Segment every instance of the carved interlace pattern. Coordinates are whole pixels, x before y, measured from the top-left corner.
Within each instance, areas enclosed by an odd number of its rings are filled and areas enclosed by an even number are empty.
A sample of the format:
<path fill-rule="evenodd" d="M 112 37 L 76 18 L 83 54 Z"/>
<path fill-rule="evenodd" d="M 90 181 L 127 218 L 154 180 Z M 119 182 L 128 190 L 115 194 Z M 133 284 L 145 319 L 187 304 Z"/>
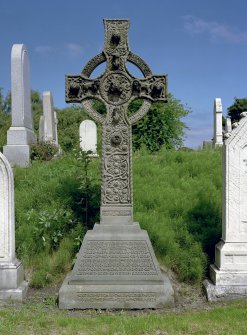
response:
<path fill-rule="evenodd" d="M 104 141 L 103 148 L 104 153 L 103 172 L 103 193 L 102 204 L 131 204 L 131 190 L 130 185 L 131 177 L 130 146 L 131 148 L 130 137 L 131 128 L 126 117 L 124 107 L 111 107 L 105 122 L 103 132 Z"/>
<path fill-rule="evenodd" d="M 66 102 L 82 102 L 86 112 L 96 121 L 103 124 L 103 158 L 102 171 L 103 177 L 101 199 L 101 205 L 106 207 L 109 214 L 112 210 L 112 216 L 119 216 L 119 204 L 131 208 L 132 204 L 131 151 L 131 125 L 139 120 L 147 113 L 152 101 L 166 101 L 167 93 L 167 76 L 153 76 L 151 71 L 147 64 L 138 56 L 129 51 L 128 40 L 129 20 L 104 20 L 105 30 L 105 41 L 103 53 L 97 55 L 87 63 L 80 75 L 72 75 L 66 76 Z M 141 97 L 144 101 L 140 109 L 128 118 L 127 115 L 128 104 L 133 100 Z M 89 99 L 99 99 L 107 106 L 107 115 L 103 116 L 94 110 Z M 134 78 L 126 69 L 126 62 L 128 61 L 136 65 L 141 71 L 145 78 L 143 79 Z M 103 75 L 95 79 L 89 78 L 95 68 L 106 60 L 106 69 Z"/>

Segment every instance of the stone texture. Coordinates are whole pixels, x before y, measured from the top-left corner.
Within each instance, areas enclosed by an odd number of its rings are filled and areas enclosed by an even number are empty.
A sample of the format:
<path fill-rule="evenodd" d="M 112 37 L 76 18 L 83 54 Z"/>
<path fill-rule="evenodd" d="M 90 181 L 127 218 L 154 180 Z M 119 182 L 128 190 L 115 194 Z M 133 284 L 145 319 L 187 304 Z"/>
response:
<path fill-rule="evenodd" d="M 83 151 L 91 151 L 93 156 L 97 155 L 97 127 L 94 121 L 88 120 L 84 120 L 80 125 L 79 131 L 80 137 L 80 146 Z"/>
<path fill-rule="evenodd" d="M 133 223 L 132 165 L 131 125 L 139 120 L 147 113 L 152 101 L 166 101 L 167 95 L 167 76 L 153 75 L 147 64 L 138 56 L 129 51 L 128 42 L 129 20 L 104 20 L 105 30 L 105 43 L 103 52 L 88 62 L 79 76 L 66 76 L 66 102 L 82 102 L 85 110 L 96 122 L 102 123 L 103 133 L 102 153 L 103 157 L 100 220 L 100 224 L 95 224 L 93 231 L 88 231 L 84 239 L 73 270 L 66 278 L 59 292 L 59 308 L 65 309 L 80 308 L 157 308 L 172 305 L 174 301 L 173 289 L 167 276 L 162 275 L 150 241 L 147 232 L 141 229 L 138 223 Z M 144 75 L 144 79 L 137 79 L 131 76 L 126 70 L 126 61 L 131 62 L 137 66 Z M 130 102 L 137 98 L 143 98 L 144 102 L 139 110 L 133 115 L 127 117 L 127 109 Z M 104 103 L 107 109 L 106 115 L 101 115 L 94 110 L 91 103 L 91 99 L 99 99 Z M 104 61 L 108 64 L 103 75 L 95 79 L 89 79 L 90 75 L 96 67 Z"/>
<path fill-rule="evenodd" d="M 231 133 L 232 129 L 232 127 L 231 118 L 227 117 L 226 120 L 225 129 L 225 133 Z"/>
<path fill-rule="evenodd" d="M 14 300 L 22 300 L 25 296 L 28 285 L 26 281 L 24 281 L 24 272 L 23 267 L 20 261 L 16 259 L 15 252 L 15 230 L 14 207 L 14 183 L 12 170 L 5 156 L 0 153 L 0 195 L 1 199 L 0 204 L 0 299 L 6 299 L 10 298 Z"/>
<path fill-rule="evenodd" d="M 220 98 L 215 98 L 214 103 L 214 135 L 213 139 L 214 147 L 221 146 L 223 145 L 222 125 L 222 103 Z"/>
<path fill-rule="evenodd" d="M 52 93 L 49 91 L 45 91 L 47 92 L 43 92 L 43 106 L 44 126 L 44 141 L 46 142 L 55 143 L 56 138 L 55 121 L 53 106 L 53 100 Z"/>
<path fill-rule="evenodd" d="M 232 297 L 236 295 L 239 297 L 246 295 L 247 285 L 247 135 L 247 112 L 241 114 L 242 118 L 238 125 L 229 135 L 228 139 L 225 140 L 223 147 L 223 174 L 222 197 L 222 238 L 215 248 L 215 264 L 210 266 L 210 278 L 212 282 L 206 283 L 206 289 L 211 290 L 208 294 L 209 299 L 216 300 L 221 296 L 225 298 L 228 294 Z M 213 282 L 214 286 L 211 285 Z"/>
<path fill-rule="evenodd" d="M 23 166 L 28 166 L 30 159 L 30 144 L 36 143 L 36 138 L 33 129 L 33 119 L 31 107 L 31 96 L 29 66 L 28 56 L 26 47 L 22 44 L 14 44 L 12 48 L 11 57 L 11 108 L 12 124 L 7 133 L 7 145 L 3 147 L 3 152 L 12 166 L 16 165 Z"/>

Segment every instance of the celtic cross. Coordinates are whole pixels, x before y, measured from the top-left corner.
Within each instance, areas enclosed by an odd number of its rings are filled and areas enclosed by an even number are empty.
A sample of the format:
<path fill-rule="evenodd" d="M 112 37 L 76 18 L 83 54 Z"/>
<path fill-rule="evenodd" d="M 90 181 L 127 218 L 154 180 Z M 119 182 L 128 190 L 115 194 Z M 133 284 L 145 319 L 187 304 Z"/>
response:
<path fill-rule="evenodd" d="M 133 222 L 132 170 L 132 155 L 131 126 L 145 115 L 148 111 L 150 106 L 153 101 L 167 101 L 167 75 L 153 75 L 148 65 L 138 56 L 133 53 L 129 50 L 128 41 L 129 20 L 120 20 L 104 20 L 105 32 L 105 39 L 103 52 L 97 55 L 88 62 L 80 75 L 66 75 L 66 102 L 81 102 L 87 114 L 97 122 L 102 123 L 103 127 L 102 153 L 103 157 L 102 168 L 101 211 L 101 223 L 129 223 Z M 143 99 L 143 104 L 137 112 L 128 117 L 127 112 L 130 102 L 138 98 Z M 127 60 L 137 66 L 143 74 L 143 79 L 133 77 L 128 71 L 126 65 Z M 94 110 L 91 103 L 93 99 L 97 99 L 101 101 L 105 104 L 107 113 L 103 116 Z M 94 69 L 103 62 L 106 62 L 106 68 L 104 73 L 96 79 L 91 79 L 90 76 Z"/>

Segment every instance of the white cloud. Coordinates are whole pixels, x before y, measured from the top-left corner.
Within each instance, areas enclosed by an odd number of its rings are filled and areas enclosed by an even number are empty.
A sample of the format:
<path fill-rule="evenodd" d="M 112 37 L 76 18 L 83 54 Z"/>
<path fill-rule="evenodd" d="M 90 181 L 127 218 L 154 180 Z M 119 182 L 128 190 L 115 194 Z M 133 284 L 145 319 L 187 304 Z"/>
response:
<path fill-rule="evenodd" d="M 184 21 L 184 26 L 187 31 L 194 34 L 207 34 L 211 40 L 222 40 L 229 43 L 247 43 L 247 32 L 242 32 L 238 31 L 227 25 L 214 21 L 206 21 L 200 18 L 191 15 L 187 15 L 183 17 Z"/>
<path fill-rule="evenodd" d="M 83 54 L 83 50 L 84 51 L 82 46 L 78 44 L 72 43 L 69 43 L 65 44 L 65 47 L 68 52 L 71 56 L 79 56 Z"/>
<path fill-rule="evenodd" d="M 46 45 L 40 45 L 35 47 L 35 52 L 36 52 L 41 55 L 47 55 L 51 53 L 52 51 L 53 53 L 54 48 L 50 46 Z"/>

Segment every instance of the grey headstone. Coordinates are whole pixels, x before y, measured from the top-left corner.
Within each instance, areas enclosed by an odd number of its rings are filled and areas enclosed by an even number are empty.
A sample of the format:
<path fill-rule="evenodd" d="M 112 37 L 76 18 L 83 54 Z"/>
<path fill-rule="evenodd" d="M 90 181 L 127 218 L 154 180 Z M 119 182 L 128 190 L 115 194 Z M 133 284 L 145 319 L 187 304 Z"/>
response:
<path fill-rule="evenodd" d="M 84 308 L 130 308 L 159 308 L 174 304 L 173 290 L 167 275 L 162 275 L 149 238 L 147 232 L 141 229 L 138 223 L 133 223 L 132 165 L 131 125 L 139 120 L 147 113 L 152 101 L 166 101 L 167 95 L 167 77 L 158 75 L 154 76 L 146 63 L 138 56 L 129 51 L 128 40 L 129 20 L 104 20 L 105 30 L 105 43 L 103 52 L 96 56 L 88 62 L 80 75 L 71 75 L 66 77 L 66 102 L 82 102 L 85 110 L 95 121 L 101 123 L 103 128 L 103 139 L 102 150 L 103 160 L 100 224 L 95 224 L 93 231 L 88 231 L 84 239 L 72 272 L 66 278 L 59 292 L 59 308 L 63 309 Z M 137 98 L 143 98 L 144 102 L 140 109 L 133 116 L 127 117 L 127 108 L 130 102 Z M 144 79 L 137 79 L 131 76 L 125 69 L 127 60 L 136 65 L 144 75 Z M 107 111 L 106 115 L 101 115 L 94 110 L 91 104 L 91 99 L 99 99 L 106 105 Z M 94 69 L 105 60 L 107 64 L 106 69 L 103 75 L 95 79 L 89 78 Z"/>
<path fill-rule="evenodd" d="M 5 156 L 0 151 L 0 300 L 5 300 L 9 299 L 22 301 L 25 297 L 27 291 L 28 285 L 24 278 L 24 272 L 22 264 L 19 260 L 16 259 L 15 252 L 15 229 L 14 206 L 14 183 L 12 170 Z"/>
<path fill-rule="evenodd" d="M 11 57 L 11 108 L 12 124 L 7 133 L 7 144 L 3 148 L 3 152 L 12 166 L 16 165 L 23 166 L 27 166 L 30 161 L 30 145 L 36 142 L 36 138 L 33 129 L 33 119 L 31 107 L 31 95 L 29 73 L 29 64 L 27 50 L 24 44 L 14 44 L 12 48 Z"/>
<path fill-rule="evenodd" d="M 11 57 L 11 105 L 12 124 L 7 133 L 7 145 L 3 147 L 3 152 L 12 166 L 16 165 L 21 166 L 27 166 L 30 161 L 30 145 L 36 142 L 36 138 L 33 129 L 33 119 L 31 107 L 31 97 L 30 80 L 28 56 L 26 47 L 22 44 L 14 44 L 12 48 Z"/>

